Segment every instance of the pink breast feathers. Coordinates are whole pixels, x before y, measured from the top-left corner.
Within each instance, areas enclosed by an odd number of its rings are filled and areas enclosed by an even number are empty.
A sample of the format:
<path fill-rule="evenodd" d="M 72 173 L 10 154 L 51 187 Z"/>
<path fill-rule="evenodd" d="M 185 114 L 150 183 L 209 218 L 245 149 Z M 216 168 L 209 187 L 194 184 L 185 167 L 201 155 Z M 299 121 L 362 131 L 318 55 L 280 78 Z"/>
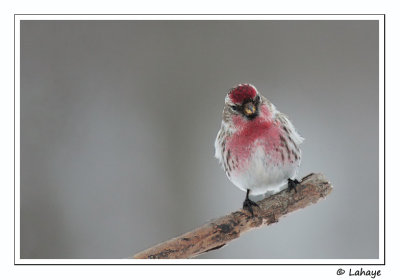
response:
<path fill-rule="evenodd" d="M 239 164 L 238 168 L 244 167 L 249 161 L 251 154 L 259 145 L 264 149 L 265 153 L 270 154 L 272 159 L 278 161 L 281 155 L 279 151 L 281 139 L 280 140 L 281 130 L 278 124 L 271 120 L 259 117 L 251 121 L 246 120 L 239 116 L 235 116 L 233 119 L 234 125 L 238 128 L 237 132 L 233 134 L 227 143 L 227 147 L 233 157 Z"/>

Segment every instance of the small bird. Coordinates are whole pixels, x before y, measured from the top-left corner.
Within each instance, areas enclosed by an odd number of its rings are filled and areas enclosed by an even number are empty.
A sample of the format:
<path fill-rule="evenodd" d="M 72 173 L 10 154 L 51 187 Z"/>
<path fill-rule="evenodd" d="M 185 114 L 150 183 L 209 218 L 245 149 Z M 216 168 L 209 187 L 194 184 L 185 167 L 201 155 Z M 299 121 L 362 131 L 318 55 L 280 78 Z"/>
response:
<path fill-rule="evenodd" d="M 294 189 L 299 182 L 295 179 L 301 160 L 301 154 L 300 145 L 304 140 L 296 131 L 293 125 L 285 115 L 279 112 L 273 104 L 258 92 L 252 84 L 239 84 L 230 90 L 225 98 L 222 123 L 215 141 L 215 155 L 224 169 L 229 180 L 240 189 L 246 192 L 246 197 L 243 203 L 243 209 L 247 210 L 254 216 L 252 207 L 259 207 L 257 203 L 249 199 L 249 195 L 273 194 L 288 186 L 290 190 Z"/>

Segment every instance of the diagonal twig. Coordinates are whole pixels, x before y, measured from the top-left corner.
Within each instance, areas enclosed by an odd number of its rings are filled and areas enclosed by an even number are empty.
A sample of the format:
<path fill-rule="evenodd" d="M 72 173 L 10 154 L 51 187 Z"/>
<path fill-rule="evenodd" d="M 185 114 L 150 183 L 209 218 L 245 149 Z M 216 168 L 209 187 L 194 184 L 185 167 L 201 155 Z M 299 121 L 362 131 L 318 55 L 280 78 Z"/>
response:
<path fill-rule="evenodd" d="M 327 196 L 332 190 L 332 185 L 325 178 L 322 174 L 316 174 L 312 173 L 303 178 L 300 183 L 296 188 L 297 192 L 284 190 L 278 193 L 268 197 L 258 202 L 260 209 L 254 208 L 255 214 L 252 218 L 248 211 L 242 209 L 231 213 L 227 215 L 214 220 L 190 232 L 164 242 L 134 255 L 133 258 L 140 259 L 183 258 L 191 258 L 212 250 L 219 249 L 242 234 L 250 230 L 266 225 L 278 222 L 280 218 L 290 213 L 316 203 Z"/>

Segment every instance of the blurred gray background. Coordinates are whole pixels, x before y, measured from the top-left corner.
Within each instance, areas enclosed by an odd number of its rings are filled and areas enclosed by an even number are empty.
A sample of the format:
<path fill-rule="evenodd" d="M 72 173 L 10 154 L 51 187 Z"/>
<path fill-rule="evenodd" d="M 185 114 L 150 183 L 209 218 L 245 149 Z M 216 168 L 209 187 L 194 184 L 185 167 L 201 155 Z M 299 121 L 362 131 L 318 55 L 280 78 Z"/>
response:
<path fill-rule="evenodd" d="M 214 157 L 214 140 L 220 126 L 225 94 L 230 87 L 242 82 L 251 82 L 283 112 L 287 114 L 306 141 L 303 145 L 303 160 L 299 177 L 315 172 L 323 172 L 334 185 L 334 191 L 326 200 L 288 216 L 276 224 L 250 232 L 223 248 L 200 256 L 207 258 L 378 258 L 378 21 L 21 21 L 21 258 L 125 258 L 151 246 L 188 231 L 204 223 L 241 207 L 245 194 L 230 183 Z"/>

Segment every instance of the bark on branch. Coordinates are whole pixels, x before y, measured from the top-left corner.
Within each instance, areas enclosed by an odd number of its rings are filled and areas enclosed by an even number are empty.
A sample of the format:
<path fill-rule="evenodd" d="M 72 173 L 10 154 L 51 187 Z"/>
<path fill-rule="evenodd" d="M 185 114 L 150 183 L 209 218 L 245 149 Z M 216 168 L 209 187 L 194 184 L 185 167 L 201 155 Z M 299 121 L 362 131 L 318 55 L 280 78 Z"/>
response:
<path fill-rule="evenodd" d="M 245 232 L 266 225 L 278 222 L 280 218 L 290 213 L 308 206 L 319 201 L 330 193 L 332 189 L 331 185 L 322 174 L 314 174 L 312 173 L 302 179 L 300 183 L 296 188 L 298 192 L 284 190 L 258 202 L 260 209 L 254 207 L 254 218 L 246 211 L 242 209 L 238 210 L 220 218 L 214 220 L 192 231 L 152 247 L 133 256 L 136 259 L 191 258 L 212 250 L 219 249 Z"/>

